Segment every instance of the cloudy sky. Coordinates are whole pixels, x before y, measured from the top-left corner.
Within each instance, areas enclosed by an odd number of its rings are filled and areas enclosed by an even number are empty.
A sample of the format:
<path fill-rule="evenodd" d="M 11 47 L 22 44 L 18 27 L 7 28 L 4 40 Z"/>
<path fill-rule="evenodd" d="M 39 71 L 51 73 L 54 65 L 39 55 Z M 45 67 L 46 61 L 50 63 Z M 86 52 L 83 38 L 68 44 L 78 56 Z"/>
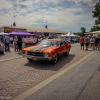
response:
<path fill-rule="evenodd" d="M 100 1 L 98 0 L 0 0 L 0 25 L 9 25 L 13 24 L 14 20 L 14 16 L 16 16 L 15 19 L 16 25 L 19 26 L 36 27 L 46 28 L 45 27 L 46 23 L 46 19 L 47 21 L 48 28 L 54 28 L 62 30 L 67 32 L 69 31 L 76 32 L 80 32 L 80 27 L 85 27 L 87 32 L 91 30 L 90 29 L 94 24 L 95 18 L 92 17 L 92 12 L 94 9 L 94 5 Z"/>

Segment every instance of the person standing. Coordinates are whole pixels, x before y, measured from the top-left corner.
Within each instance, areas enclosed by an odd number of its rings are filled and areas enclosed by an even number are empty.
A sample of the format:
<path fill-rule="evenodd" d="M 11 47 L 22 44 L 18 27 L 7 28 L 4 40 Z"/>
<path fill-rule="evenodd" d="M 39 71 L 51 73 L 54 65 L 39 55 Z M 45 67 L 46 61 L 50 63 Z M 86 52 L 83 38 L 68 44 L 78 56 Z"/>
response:
<path fill-rule="evenodd" d="M 9 47 L 10 41 L 10 37 L 9 39 L 8 33 L 5 38 L 5 51 L 7 51 L 7 47 L 9 52 L 10 50 L 10 45 Z"/>
<path fill-rule="evenodd" d="M 89 37 L 86 36 L 85 40 L 86 50 L 88 50 L 89 41 Z"/>
<path fill-rule="evenodd" d="M 80 38 L 81 48 L 82 50 L 82 46 L 84 51 L 84 48 L 85 38 L 83 36 Z"/>
<path fill-rule="evenodd" d="M 19 35 L 17 43 L 19 49 L 19 53 L 22 49 L 22 39 Z"/>
<path fill-rule="evenodd" d="M 92 38 L 90 40 L 90 47 L 92 51 L 92 46 L 95 51 L 95 46 L 94 45 L 95 41 L 93 37 L 92 35 Z"/>
<path fill-rule="evenodd" d="M 11 36 L 10 39 L 10 43 L 12 47 L 13 45 L 13 37 Z"/>
<path fill-rule="evenodd" d="M 67 40 L 70 45 L 71 38 L 69 37 L 68 36 L 68 40 Z"/>
<path fill-rule="evenodd" d="M 18 52 L 17 43 L 18 40 L 17 37 L 15 37 L 13 42 L 14 42 L 15 51 L 16 53 L 16 48 Z"/>
<path fill-rule="evenodd" d="M 95 39 L 95 49 L 97 50 L 98 49 L 99 51 L 99 40 L 98 35 Z"/>

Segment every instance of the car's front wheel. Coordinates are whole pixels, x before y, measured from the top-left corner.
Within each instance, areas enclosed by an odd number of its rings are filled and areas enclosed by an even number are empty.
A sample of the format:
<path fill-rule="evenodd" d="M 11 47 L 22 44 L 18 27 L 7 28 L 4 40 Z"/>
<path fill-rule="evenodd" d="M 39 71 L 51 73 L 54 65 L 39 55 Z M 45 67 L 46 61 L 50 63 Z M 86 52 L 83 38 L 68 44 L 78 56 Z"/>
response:
<path fill-rule="evenodd" d="M 58 59 L 58 55 L 56 53 L 53 60 L 54 65 L 55 64 L 56 64 Z"/>

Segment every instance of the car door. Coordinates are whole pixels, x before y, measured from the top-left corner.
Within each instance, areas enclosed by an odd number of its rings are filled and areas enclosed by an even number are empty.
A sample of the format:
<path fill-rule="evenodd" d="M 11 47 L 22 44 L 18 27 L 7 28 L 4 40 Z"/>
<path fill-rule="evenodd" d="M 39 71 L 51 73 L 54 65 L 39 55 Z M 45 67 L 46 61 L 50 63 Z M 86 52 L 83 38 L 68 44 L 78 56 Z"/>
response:
<path fill-rule="evenodd" d="M 60 56 L 64 54 L 65 52 L 66 45 L 64 44 L 67 42 L 63 41 L 60 41 L 60 47 L 59 54 Z"/>

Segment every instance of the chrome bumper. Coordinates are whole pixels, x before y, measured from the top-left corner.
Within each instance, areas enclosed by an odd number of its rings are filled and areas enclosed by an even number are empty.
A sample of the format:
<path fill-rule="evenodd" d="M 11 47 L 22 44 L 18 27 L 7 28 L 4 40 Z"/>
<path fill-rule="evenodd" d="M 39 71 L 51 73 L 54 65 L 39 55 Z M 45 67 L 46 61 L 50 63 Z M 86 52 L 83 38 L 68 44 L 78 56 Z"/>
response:
<path fill-rule="evenodd" d="M 39 56 L 40 57 L 36 56 L 35 56 L 23 54 L 21 55 L 30 59 L 38 61 L 36 60 L 46 60 L 51 61 L 52 57 L 45 57 Z M 35 58 L 37 59 L 34 59 Z"/>

